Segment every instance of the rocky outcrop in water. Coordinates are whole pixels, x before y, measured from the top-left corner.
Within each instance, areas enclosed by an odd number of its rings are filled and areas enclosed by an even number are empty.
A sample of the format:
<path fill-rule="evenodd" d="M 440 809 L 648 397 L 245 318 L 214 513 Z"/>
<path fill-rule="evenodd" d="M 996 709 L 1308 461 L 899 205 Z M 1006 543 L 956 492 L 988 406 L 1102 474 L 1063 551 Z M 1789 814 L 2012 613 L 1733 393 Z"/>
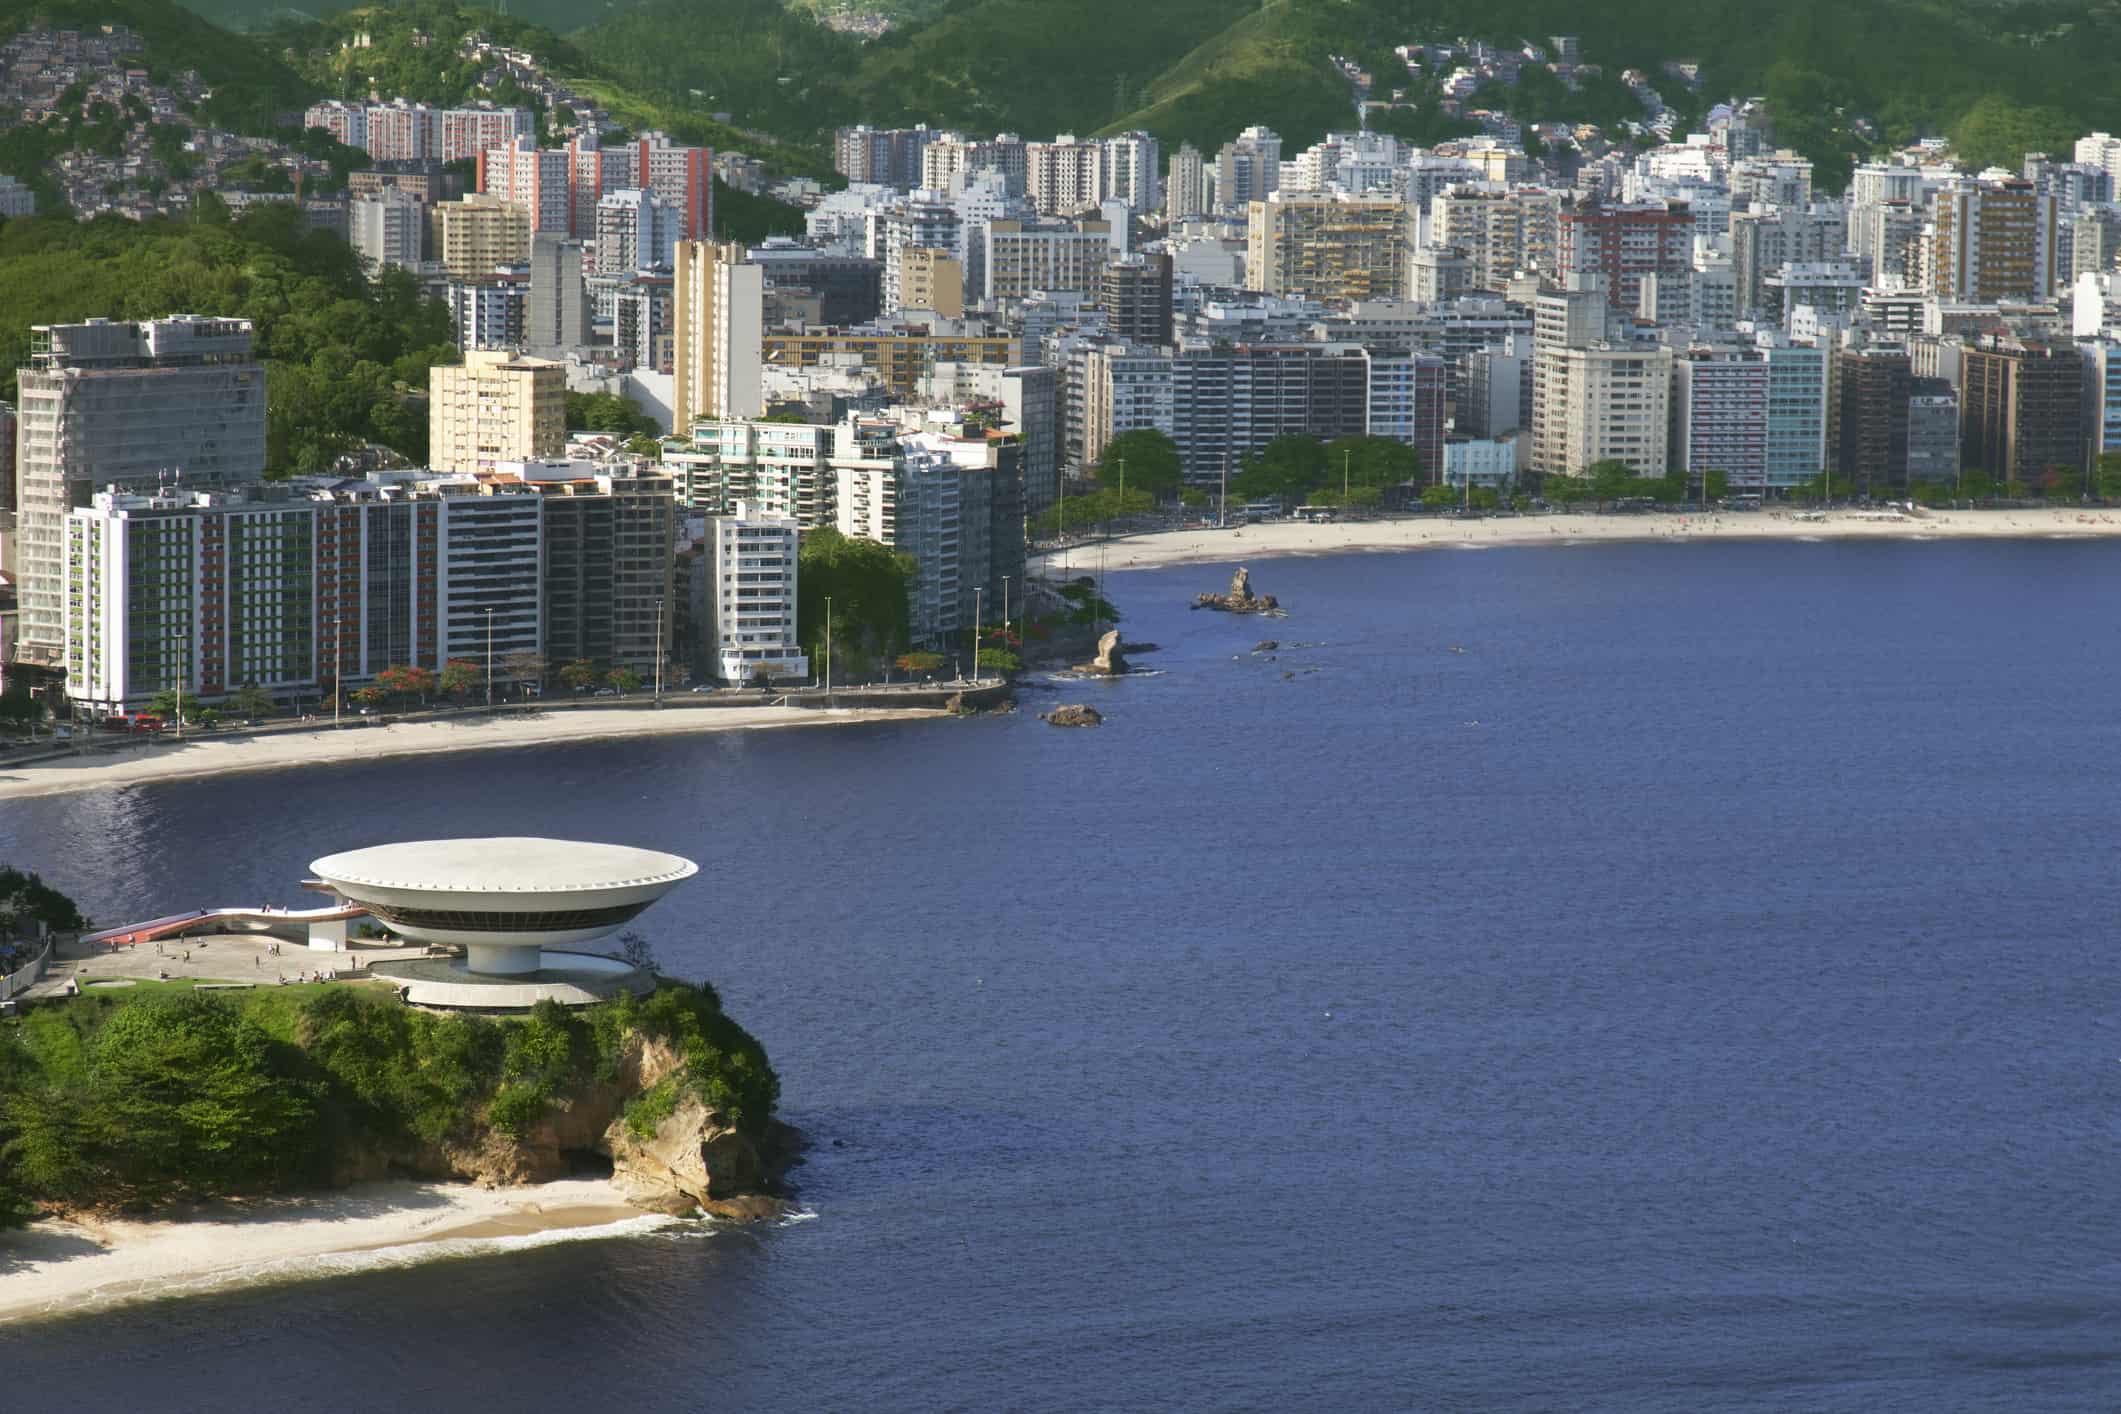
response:
<path fill-rule="evenodd" d="M 1098 726 L 1102 721 L 1102 716 L 1095 708 L 1085 704 L 1070 704 L 1057 707 L 1041 715 L 1042 719 L 1055 726 L 1067 727 Z"/>
<path fill-rule="evenodd" d="M 1204 593 L 1196 596 L 1192 607 L 1196 609 L 1204 608 L 1233 613 L 1281 616 L 1285 613 L 1274 596 L 1254 594 L 1247 569 L 1240 566 L 1234 573 L 1227 592 L 1222 594 Z"/>
<path fill-rule="evenodd" d="M 1116 629 L 1105 633 L 1099 641 L 1097 654 L 1091 662 L 1080 666 L 1078 671 L 1105 676 L 1121 675 L 1128 671 L 1129 667 L 1124 655 L 1121 635 Z"/>

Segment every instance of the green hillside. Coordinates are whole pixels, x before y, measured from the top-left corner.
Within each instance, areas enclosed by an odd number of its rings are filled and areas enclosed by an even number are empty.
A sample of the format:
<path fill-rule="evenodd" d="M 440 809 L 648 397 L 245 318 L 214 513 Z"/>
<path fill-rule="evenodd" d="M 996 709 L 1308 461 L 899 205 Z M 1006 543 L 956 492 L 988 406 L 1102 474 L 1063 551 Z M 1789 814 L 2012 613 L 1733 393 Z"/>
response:
<path fill-rule="evenodd" d="M 158 76 L 180 69 L 195 69 L 214 90 L 199 112 L 201 119 L 246 131 L 261 132 L 269 128 L 275 115 L 306 106 L 311 88 L 262 46 L 228 34 L 172 0 L 0 0 L 0 33 L 11 35 L 29 27 L 91 29 L 106 25 L 124 25 L 146 41 L 146 68 Z"/>
<path fill-rule="evenodd" d="M 1133 111 L 1160 75 L 1257 8 L 1250 0 L 1077 0 L 1061 5 L 1045 0 L 955 0 L 925 23 L 905 27 L 864 48 L 846 93 L 855 111 L 867 121 L 897 123 L 919 121 L 983 131 L 1009 129 L 1032 138 L 1062 131 L 1091 132 Z"/>

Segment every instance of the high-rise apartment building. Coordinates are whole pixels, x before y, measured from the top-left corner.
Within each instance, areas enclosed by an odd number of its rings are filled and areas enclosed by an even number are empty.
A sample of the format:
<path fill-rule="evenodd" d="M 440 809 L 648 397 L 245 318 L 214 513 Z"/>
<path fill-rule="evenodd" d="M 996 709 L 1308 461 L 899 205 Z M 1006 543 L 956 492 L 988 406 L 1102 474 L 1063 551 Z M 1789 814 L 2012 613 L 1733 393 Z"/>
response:
<path fill-rule="evenodd" d="M 2074 343 L 2057 338 L 1984 335 L 1961 353 L 1961 455 L 1965 468 L 1982 470 L 1995 480 L 2040 488 L 2083 468 L 2085 451 L 2082 358 Z"/>
<path fill-rule="evenodd" d="M 1805 207 L 1773 207 L 1734 212 L 1730 220 L 1731 251 L 1739 315 L 1749 317 L 1767 307 L 1769 278 L 1778 274 L 1785 264 L 1826 262 L 1841 257 L 1846 239 L 1845 217 L 1838 206 L 1827 204 Z"/>
<path fill-rule="evenodd" d="M 1368 380 L 1365 431 L 1368 436 L 1389 438 L 1413 447 L 1420 459 L 1420 478 L 1425 482 L 1435 482 L 1442 471 L 1446 417 L 1447 371 L 1444 358 L 1428 353 L 1389 353 L 1373 351 L 1368 354 Z"/>
<path fill-rule="evenodd" d="M 569 155 L 566 149 L 540 149 L 534 137 L 526 137 L 477 153 L 477 186 L 479 193 L 523 209 L 529 216 L 532 230 L 538 233 L 577 234 L 573 203 Z"/>
<path fill-rule="evenodd" d="M 1133 215 L 1143 215 L 1159 210 L 1162 205 L 1162 172 L 1160 143 L 1148 132 L 1134 131 L 1101 140 L 1101 198 L 1123 201 Z"/>
<path fill-rule="evenodd" d="M 1688 473 L 1690 484 L 1699 487 L 1708 472 L 1723 472 L 1732 490 L 1759 494 L 1767 484 L 1768 364 L 1756 348 L 1699 345 L 1677 353 L 1673 365 L 1669 464 Z"/>
<path fill-rule="evenodd" d="M 962 219 L 957 207 L 934 191 L 918 190 L 870 214 L 868 222 L 867 254 L 882 263 L 882 301 L 885 314 L 895 314 L 904 308 L 904 252 L 909 249 L 943 250 L 961 258 L 964 252 Z"/>
<path fill-rule="evenodd" d="M 1582 199 L 1563 206 L 1558 215 L 1556 264 L 1560 275 L 1603 275 L 1609 302 L 1618 310 L 1632 311 L 1639 307 L 1641 277 L 1652 272 L 1681 277 L 1692 268 L 1693 215 L 1683 202 L 1611 203 L 1596 199 Z"/>
<path fill-rule="evenodd" d="M 449 276 L 463 281 L 489 276 L 499 267 L 529 264 L 534 226 L 527 210 L 490 196 L 469 196 L 457 201 L 438 204 L 432 211 L 433 241 L 436 258 Z"/>
<path fill-rule="evenodd" d="M 1165 185 L 1164 217 L 1169 225 L 1201 215 L 1207 209 L 1206 192 L 1206 168 L 1202 153 L 1190 143 L 1181 143 L 1169 160 Z"/>
<path fill-rule="evenodd" d="M 390 186 L 368 196 L 353 198 L 350 203 L 349 242 L 371 274 L 394 266 L 417 267 L 422 259 L 427 233 L 427 206 L 416 195 Z"/>
<path fill-rule="evenodd" d="M 1282 145 L 1281 137 L 1261 125 L 1245 128 L 1237 139 L 1218 150 L 1215 171 L 1215 199 L 1217 207 L 1224 210 L 1245 211 L 1251 202 L 1263 200 L 1279 186 Z"/>
<path fill-rule="evenodd" d="M 1428 245 L 1463 250 L 1471 263 L 1470 280 L 1476 288 L 1497 293 L 1505 292 L 1512 280 L 1529 271 L 1556 277 L 1557 246 L 1562 194 L 1545 189 L 1462 182 L 1447 185 L 1428 200 Z"/>
<path fill-rule="evenodd" d="M 1894 497 L 1907 491 L 1907 405 L 1911 373 L 1906 349 L 1875 345 L 1871 348 L 1844 348 L 1835 359 L 1835 456 L 1829 460 L 1842 483 L 1861 496 Z"/>
<path fill-rule="evenodd" d="M 1098 207 L 1106 195 L 1104 146 L 1100 142 L 1063 133 L 1050 142 L 1030 142 L 1026 144 L 1026 194 L 1042 216 L 1072 216 Z"/>
<path fill-rule="evenodd" d="M 933 248 L 907 247 L 899 251 L 900 274 L 900 298 L 905 309 L 930 311 L 946 318 L 958 318 L 964 313 L 964 274 L 962 262 L 948 251 Z"/>
<path fill-rule="evenodd" d="M 1601 460 L 1625 463 L 1637 476 L 1661 477 L 1667 468 L 1672 351 L 1660 346 L 1602 343 L 1588 346 L 1540 350 L 1543 366 L 1535 412 L 1533 470 L 1579 476 Z"/>
<path fill-rule="evenodd" d="M 69 697 L 99 712 L 136 709 L 161 692 L 175 690 L 213 699 L 250 684 L 281 694 L 315 680 L 316 630 L 312 581 L 314 510 L 306 501 L 171 490 L 147 495 L 102 491 L 66 516 L 64 657 Z"/>
<path fill-rule="evenodd" d="M 430 369 L 430 466 L 444 472 L 490 471 L 501 463 L 540 460 L 560 455 L 565 441 L 565 366 L 556 362 L 526 357 L 502 350 L 476 349 L 466 352 L 464 364 Z"/>
<path fill-rule="evenodd" d="M 626 668 L 652 681 L 671 639 L 678 616 L 673 573 L 677 522 L 672 477 L 661 468 L 643 472 L 601 472 L 588 463 L 565 460 L 501 465 L 501 474 L 516 476 L 542 499 L 542 607 L 545 656 L 553 666 L 583 660 L 604 669 Z"/>
<path fill-rule="evenodd" d="M 2056 285 L 2057 214 L 2054 198 L 2023 179 L 1960 179 L 1947 182 L 1933 195 L 1928 274 L 1928 292 L 1943 301 L 1985 303 L 2013 300 L 2039 300 L 2051 297 Z"/>
<path fill-rule="evenodd" d="M 767 517 L 789 519 L 805 530 L 834 523 L 834 482 L 830 464 L 837 436 L 832 425 L 768 422 L 751 419 L 710 419 L 692 424 L 689 444 L 664 456 L 679 503 L 692 511 L 731 516 L 740 502 Z"/>
<path fill-rule="evenodd" d="M 1121 257 L 1102 267 L 1098 288 L 1098 304 L 1109 336 L 1137 345 L 1154 347 L 1174 342 L 1173 269 L 1169 252 L 1144 252 Z"/>
<path fill-rule="evenodd" d="M 47 667 L 64 667 L 66 517 L 73 508 L 88 505 L 92 491 L 114 485 L 134 491 L 208 489 L 245 483 L 261 475 L 266 465 L 266 374 L 253 355 L 250 321 L 183 315 L 161 320 L 32 326 L 30 366 L 19 369 L 15 460 L 19 605 L 18 658 Z"/>
<path fill-rule="evenodd" d="M 749 418 L 762 414 L 763 269 L 749 261 L 743 245 L 688 241 L 677 244 L 673 293 L 673 426 L 684 430 L 701 418 Z"/>
<path fill-rule="evenodd" d="M 541 357 L 559 357 L 587 343 L 590 313 L 583 281 L 584 243 L 546 234 L 534 236 L 531 244 L 524 344 L 527 351 Z"/>
<path fill-rule="evenodd" d="M 1248 206 L 1246 288 L 1276 294 L 1338 302 L 1401 297 L 1405 293 L 1411 244 L 1410 208 L 1395 198 L 1360 198 L 1278 191 Z"/>
<path fill-rule="evenodd" d="M 635 188 L 610 192 L 598 202 L 593 272 L 600 275 L 621 275 L 639 270 L 671 266 L 679 236 L 677 214 L 655 191 Z"/>
<path fill-rule="evenodd" d="M 1071 222 L 1030 222 L 1013 219 L 997 219 L 984 222 L 976 238 L 981 248 L 983 279 L 981 303 L 994 311 L 1019 303 L 1037 292 L 1096 292 L 1112 250 L 1109 229 L 1103 220 L 1084 219 Z"/>
<path fill-rule="evenodd" d="M 717 677 L 731 684 L 807 678 L 811 667 L 799 641 L 797 618 L 799 525 L 794 519 L 775 515 L 747 502 L 737 502 L 729 513 L 709 518 L 707 527 L 708 573 L 706 582 L 708 658 Z"/>
<path fill-rule="evenodd" d="M 871 183 L 904 189 L 920 184 L 924 151 L 939 134 L 924 124 L 908 129 L 874 129 L 864 125 L 839 128 L 835 135 L 835 169 L 851 183 Z"/>
<path fill-rule="evenodd" d="M 458 349 L 521 349 L 525 342 L 529 281 L 526 273 L 515 271 L 475 281 L 451 281 L 445 294 L 456 328 Z"/>

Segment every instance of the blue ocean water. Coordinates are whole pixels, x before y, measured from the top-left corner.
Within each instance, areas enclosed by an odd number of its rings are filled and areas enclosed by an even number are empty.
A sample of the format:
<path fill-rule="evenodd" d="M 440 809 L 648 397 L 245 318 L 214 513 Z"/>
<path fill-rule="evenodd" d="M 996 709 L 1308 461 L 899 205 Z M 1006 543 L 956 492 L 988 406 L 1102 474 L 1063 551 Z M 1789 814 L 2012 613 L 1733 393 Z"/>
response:
<path fill-rule="evenodd" d="M 1187 611 L 1227 565 L 1110 576 L 1156 676 L 1027 692 L 1015 718 L 682 738 L 336 766 L 0 804 L 0 857 L 35 866 L 106 919 L 216 902 L 291 901 L 308 859 L 339 848 L 432 835 L 551 833 L 667 847 L 701 860 L 703 875 L 643 918 L 671 969 L 711 977 L 781 1069 L 786 1114 L 817 1141 L 799 1177 L 809 1222 L 587 1242 L 137 1306 L 0 1334 L 0 1407 L 25 1410 L 1429 1408 L 1459 1410 L 2037 1410 L 2121 1407 L 2121 1222 L 2115 1215 L 2117 764 L 2121 759 L 2121 544 L 1605 545 L 1260 562 L 1254 582 L 1292 608 L 1272 623 Z M 1091 699 L 1107 725 L 1055 731 L 1034 710 Z"/>

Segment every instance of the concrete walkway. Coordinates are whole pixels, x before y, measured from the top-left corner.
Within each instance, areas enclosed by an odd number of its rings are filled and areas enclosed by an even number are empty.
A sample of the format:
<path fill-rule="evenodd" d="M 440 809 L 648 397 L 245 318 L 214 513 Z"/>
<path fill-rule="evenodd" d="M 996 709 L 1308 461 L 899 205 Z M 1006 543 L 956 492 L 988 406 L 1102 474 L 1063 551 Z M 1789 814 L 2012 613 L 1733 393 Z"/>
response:
<path fill-rule="evenodd" d="M 430 948 L 355 941 L 342 950 L 320 951 L 258 933 L 205 935 L 130 946 L 102 947 L 75 942 L 61 944 L 39 982 L 21 994 L 27 1001 L 68 994 L 76 981 L 87 990 L 101 983 L 151 980 L 185 980 L 276 985 L 316 979 L 316 973 L 330 971 L 340 980 L 366 980 L 368 967 L 374 962 L 410 960 L 432 955 Z"/>

